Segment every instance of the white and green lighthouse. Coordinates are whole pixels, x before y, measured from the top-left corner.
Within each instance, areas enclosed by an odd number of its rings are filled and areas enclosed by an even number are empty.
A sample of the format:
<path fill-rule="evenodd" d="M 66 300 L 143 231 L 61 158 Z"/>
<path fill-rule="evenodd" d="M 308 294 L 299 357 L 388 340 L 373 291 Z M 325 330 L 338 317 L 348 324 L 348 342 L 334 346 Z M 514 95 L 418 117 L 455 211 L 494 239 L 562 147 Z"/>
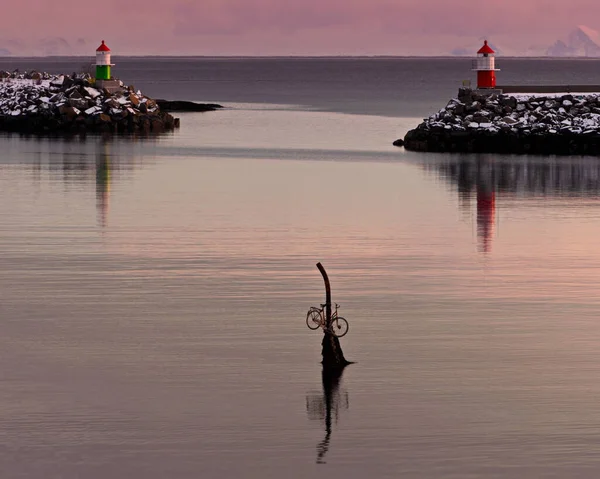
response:
<path fill-rule="evenodd" d="M 111 66 L 115 66 L 111 62 L 111 51 L 105 43 L 103 39 L 101 44 L 96 51 L 96 80 L 111 80 Z"/>

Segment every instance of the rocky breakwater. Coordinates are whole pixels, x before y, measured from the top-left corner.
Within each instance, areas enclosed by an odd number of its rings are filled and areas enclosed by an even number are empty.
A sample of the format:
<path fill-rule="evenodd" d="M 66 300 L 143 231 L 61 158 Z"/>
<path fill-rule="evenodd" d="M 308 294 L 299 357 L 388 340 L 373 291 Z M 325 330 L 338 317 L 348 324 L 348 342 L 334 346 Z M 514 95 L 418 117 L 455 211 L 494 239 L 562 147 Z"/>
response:
<path fill-rule="evenodd" d="M 510 95 L 484 95 L 469 89 L 460 89 L 458 98 L 450 100 L 446 107 L 423 121 L 417 128 L 408 132 L 404 139 L 404 147 L 409 150 L 439 152 L 455 152 L 575 155 L 600 155 L 600 94 Z"/>
<path fill-rule="evenodd" d="M 0 130 L 16 132 L 47 135 L 58 134 L 113 133 L 127 134 L 132 133 L 148 134 L 164 132 L 179 127 L 179 119 L 160 109 L 155 100 L 147 97 L 132 87 L 124 87 L 115 92 L 95 88 L 89 77 L 60 75 L 45 79 L 7 78 L 0 80 Z"/>

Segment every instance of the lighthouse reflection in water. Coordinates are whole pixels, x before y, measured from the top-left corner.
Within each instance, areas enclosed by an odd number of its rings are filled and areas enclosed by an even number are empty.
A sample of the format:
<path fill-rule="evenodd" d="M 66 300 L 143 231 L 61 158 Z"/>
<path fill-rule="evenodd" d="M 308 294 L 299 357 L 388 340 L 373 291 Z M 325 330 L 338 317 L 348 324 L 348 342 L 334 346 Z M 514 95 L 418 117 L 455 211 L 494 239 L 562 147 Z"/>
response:
<path fill-rule="evenodd" d="M 582 204 L 577 199 L 584 198 L 600 198 L 600 164 L 597 159 L 589 158 L 557 157 L 553 158 L 527 157 L 512 158 L 489 155 L 467 155 L 433 161 L 429 158 L 422 166 L 454 186 L 459 196 L 460 209 L 469 214 L 475 208 L 478 249 L 485 254 L 491 253 L 494 242 L 500 234 L 499 224 L 503 205 L 520 205 L 540 199 L 547 201 L 554 200 L 575 207 Z"/>
<path fill-rule="evenodd" d="M 494 228 L 495 216 L 495 192 L 490 185 L 482 185 L 477 187 L 477 198 L 476 202 L 477 208 L 477 231 L 480 242 L 480 249 L 485 253 L 489 253 L 491 249 Z"/>
<path fill-rule="evenodd" d="M 110 189 L 111 179 L 111 164 L 109 150 L 109 145 L 104 141 L 98 148 L 96 159 L 96 197 L 98 217 L 98 224 L 103 228 L 107 226 L 109 206 Z"/>

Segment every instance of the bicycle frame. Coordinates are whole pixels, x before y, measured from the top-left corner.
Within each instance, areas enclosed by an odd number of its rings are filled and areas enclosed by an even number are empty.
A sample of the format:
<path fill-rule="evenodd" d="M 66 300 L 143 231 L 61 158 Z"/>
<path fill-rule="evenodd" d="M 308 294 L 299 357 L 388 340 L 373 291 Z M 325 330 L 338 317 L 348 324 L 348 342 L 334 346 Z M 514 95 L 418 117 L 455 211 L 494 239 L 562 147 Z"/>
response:
<path fill-rule="evenodd" d="M 344 336 L 348 330 L 348 323 L 346 319 L 340 316 L 338 312 L 339 304 L 335 303 L 335 309 L 331 315 L 330 324 L 327 324 L 326 313 L 326 305 L 322 304 L 319 307 L 311 306 L 307 314 L 306 322 L 309 329 L 314 330 L 320 327 L 325 331 L 333 334 L 338 337 Z"/>
<path fill-rule="evenodd" d="M 325 306 L 324 304 L 321 308 L 316 308 L 319 312 L 321 319 L 321 326 L 325 331 L 326 327 Z M 331 324 L 332 324 L 337 321 L 339 304 L 335 303 L 335 310 L 336 311 L 332 312 L 331 319 Z"/>

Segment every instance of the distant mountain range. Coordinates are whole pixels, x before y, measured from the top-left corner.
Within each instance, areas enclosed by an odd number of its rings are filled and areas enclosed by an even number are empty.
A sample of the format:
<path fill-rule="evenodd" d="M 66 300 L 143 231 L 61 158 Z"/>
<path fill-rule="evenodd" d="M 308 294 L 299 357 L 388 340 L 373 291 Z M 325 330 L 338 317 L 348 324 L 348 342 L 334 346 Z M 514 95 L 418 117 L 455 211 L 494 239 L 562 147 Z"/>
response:
<path fill-rule="evenodd" d="M 592 28 L 583 25 L 579 25 L 569 32 L 566 39 L 559 39 L 549 47 L 541 45 L 534 46 L 524 49 L 508 44 L 507 38 L 503 39 L 506 43 L 505 48 L 490 44 L 498 56 L 537 57 L 547 56 L 554 57 L 585 57 L 600 58 L 600 33 Z M 475 41 L 468 47 L 461 46 L 453 49 L 449 53 L 454 56 L 467 56 L 474 57 L 479 44 Z"/>
<path fill-rule="evenodd" d="M 41 39 L 25 42 L 19 39 L 11 38 L 0 38 L 0 56 L 27 56 L 78 55 L 90 55 L 90 46 L 85 40 L 80 38 L 70 42 L 64 38 L 60 37 L 46 37 Z M 91 52 L 93 55 L 93 48 Z"/>
<path fill-rule="evenodd" d="M 479 43 L 473 43 L 476 47 L 475 49 L 473 46 L 467 47 L 458 47 L 451 50 L 450 54 L 453 56 L 471 56 L 471 57 L 475 56 L 477 51 L 483 44 L 485 38 L 478 39 Z M 501 56 L 503 52 L 497 45 L 489 41 L 488 43 L 491 48 L 495 51 L 496 55 Z"/>
<path fill-rule="evenodd" d="M 585 26 L 578 26 L 568 34 L 566 41 L 558 40 L 551 46 L 547 50 L 546 55 L 554 57 L 600 57 L 600 33 L 592 28 Z"/>
<path fill-rule="evenodd" d="M 548 36 L 543 40 L 534 35 L 529 37 L 526 41 L 517 41 L 509 35 L 501 35 L 486 39 L 499 57 L 507 56 L 524 57 L 583 57 L 600 58 L 600 33 L 592 28 L 584 25 L 579 25 L 569 32 L 566 38 L 556 40 L 553 44 L 548 47 Z M 4 37 L 0 36 L 0 57 L 15 56 L 29 56 L 78 55 L 89 56 L 93 54 L 97 41 L 88 41 L 82 38 L 47 37 L 38 39 L 32 38 L 27 39 Z M 464 57 L 474 57 L 486 38 L 470 38 L 461 37 L 460 43 L 456 44 L 456 49 L 451 47 L 445 51 L 431 51 L 431 55 L 448 55 Z M 535 41 L 535 45 L 528 42 Z"/>

